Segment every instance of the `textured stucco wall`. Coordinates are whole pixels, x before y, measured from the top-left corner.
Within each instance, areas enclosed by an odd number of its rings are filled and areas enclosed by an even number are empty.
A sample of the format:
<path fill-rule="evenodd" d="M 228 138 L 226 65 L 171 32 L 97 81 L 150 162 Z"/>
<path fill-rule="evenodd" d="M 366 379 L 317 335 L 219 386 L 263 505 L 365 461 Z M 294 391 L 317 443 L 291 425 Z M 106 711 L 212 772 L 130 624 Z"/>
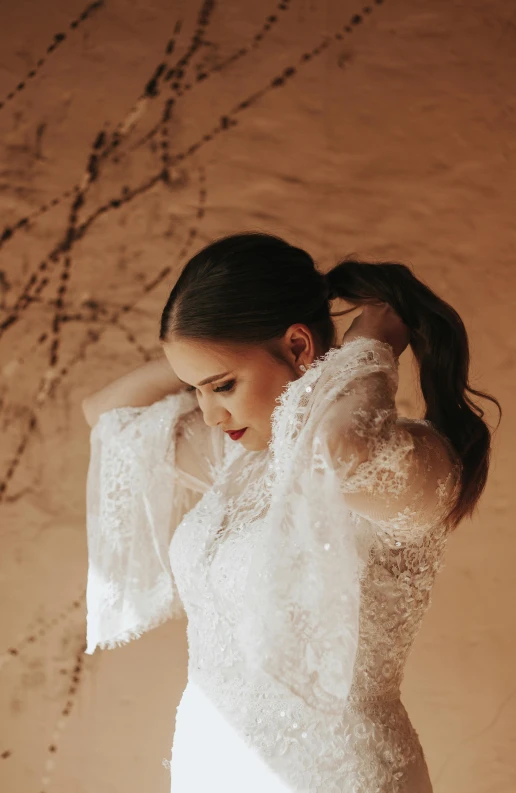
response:
<path fill-rule="evenodd" d="M 513 568 L 516 551 L 514 473 L 516 335 L 514 331 L 516 166 L 516 7 L 508 1 L 386 0 L 348 34 L 343 28 L 360 7 L 348 2 L 226 0 L 215 7 L 200 48 L 190 61 L 167 130 L 156 129 L 165 101 L 176 94 L 168 82 L 145 102 L 136 102 L 161 61 L 172 64 L 188 51 L 200 2 L 108 0 L 71 29 L 83 10 L 77 0 L 23 0 L 0 8 L 0 102 L 33 70 L 37 72 L 0 110 L 0 227 L 33 218 L 0 246 L 0 322 L 14 318 L 0 340 L 1 479 L 8 478 L 1 508 L 0 616 L 0 788 L 7 793 L 165 793 L 169 781 L 160 759 L 169 756 L 175 709 L 185 680 L 186 650 L 183 622 L 169 624 L 124 649 L 83 657 L 85 556 L 84 491 L 89 437 L 78 406 L 83 395 L 142 360 L 156 345 L 158 313 L 186 255 L 214 236 L 244 228 L 270 230 L 308 248 L 324 268 L 347 253 L 405 261 L 461 313 L 470 333 L 473 383 L 498 395 L 506 413 L 496 440 L 490 482 L 474 521 L 463 525 L 450 542 L 446 565 L 407 671 L 404 700 L 424 743 L 437 793 L 515 793 L 516 663 Z M 100 162 L 98 179 L 89 184 L 85 176 L 93 142 L 102 129 L 113 132 L 120 123 L 121 144 Z M 417 414 L 408 361 L 403 361 L 402 411 Z M 168 185 L 159 180 L 164 144 L 172 161 Z M 86 199 L 76 221 L 70 214 L 76 185 Z M 292 66 L 298 70 L 270 91 L 271 81 Z M 305 63 L 300 57 L 328 39 L 329 43 Z M 179 20 L 175 54 L 164 55 Z M 47 56 L 44 52 L 60 32 L 68 34 Z M 78 238 L 64 251 L 70 226 Z"/>

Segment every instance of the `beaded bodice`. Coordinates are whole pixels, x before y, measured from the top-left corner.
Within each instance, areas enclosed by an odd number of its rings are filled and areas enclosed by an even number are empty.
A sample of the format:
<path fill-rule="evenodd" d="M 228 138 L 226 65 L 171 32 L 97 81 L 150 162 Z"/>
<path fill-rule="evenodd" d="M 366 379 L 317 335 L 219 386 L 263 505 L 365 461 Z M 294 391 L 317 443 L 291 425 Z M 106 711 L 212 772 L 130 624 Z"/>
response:
<path fill-rule="evenodd" d="M 148 409 L 123 409 L 104 416 L 95 435 L 89 484 L 90 577 L 88 582 L 89 650 L 126 641 L 183 608 L 188 618 L 189 674 L 245 740 L 267 758 L 269 765 L 297 791 L 407 793 L 415 767 L 424 763 L 417 738 L 398 696 L 406 659 L 427 607 L 436 574 L 442 562 L 447 530 L 445 518 L 457 488 L 459 468 L 449 444 L 426 422 L 398 418 L 394 403 L 398 368 L 389 346 L 361 338 L 329 355 L 286 391 L 273 418 L 273 442 L 264 452 L 249 452 L 204 424 L 200 410 L 185 396 L 169 397 Z M 168 484 L 174 499 L 163 497 Z"/>

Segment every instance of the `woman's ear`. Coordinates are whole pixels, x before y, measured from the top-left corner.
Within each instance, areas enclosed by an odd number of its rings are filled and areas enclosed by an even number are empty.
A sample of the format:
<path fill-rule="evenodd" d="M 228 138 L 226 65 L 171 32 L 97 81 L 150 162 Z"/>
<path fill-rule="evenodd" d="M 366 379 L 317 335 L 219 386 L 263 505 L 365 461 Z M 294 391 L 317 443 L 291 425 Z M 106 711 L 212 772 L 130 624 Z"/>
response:
<path fill-rule="evenodd" d="M 316 359 L 316 348 L 313 334 L 307 326 L 302 324 L 297 324 L 291 326 L 286 332 L 284 339 L 291 361 L 297 370 L 302 363 L 307 367 Z"/>

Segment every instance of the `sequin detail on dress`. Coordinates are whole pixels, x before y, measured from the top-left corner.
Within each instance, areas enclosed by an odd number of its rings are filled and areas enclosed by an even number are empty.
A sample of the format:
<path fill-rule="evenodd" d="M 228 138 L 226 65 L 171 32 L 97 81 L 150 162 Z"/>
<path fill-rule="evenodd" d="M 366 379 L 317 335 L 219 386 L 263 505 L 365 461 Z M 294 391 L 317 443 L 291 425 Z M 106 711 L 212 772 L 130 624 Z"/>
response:
<path fill-rule="evenodd" d="M 207 430 L 196 404 L 173 397 L 130 415 L 114 411 L 104 417 L 91 470 L 109 467 L 110 485 L 99 495 L 92 475 L 89 504 L 91 614 L 88 634 L 104 647 L 138 634 L 183 606 L 188 618 L 189 677 L 251 751 L 257 752 L 287 790 L 299 793 L 428 793 L 431 789 L 421 746 L 399 698 L 404 665 L 428 604 L 435 576 L 441 566 L 447 533 L 445 518 L 456 494 L 459 467 L 448 444 L 428 423 L 398 418 L 394 404 L 398 368 L 389 346 L 362 338 L 331 352 L 287 389 L 275 414 L 273 443 L 264 452 L 246 452 L 216 430 Z M 137 445 L 139 437 L 152 442 L 154 474 L 160 458 L 169 460 L 167 476 L 175 507 L 155 504 L 169 501 L 144 476 L 152 451 Z M 166 587 L 151 605 L 148 591 L 140 592 L 141 580 L 149 581 L 148 564 L 165 575 Z M 127 543 L 134 543 L 136 534 L 141 563 L 136 576 L 123 568 Z M 183 757 L 175 778 L 172 759 L 173 793 L 188 793 L 188 758 Z M 338 489 L 340 501 L 328 509 L 323 494 L 309 490 L 319 481 Z M 117 487 L 116 478 L 130 466 L 132 513 L 124 507 L 128 487 Z M 189 717 L 202 719 L 202 713 L 187 715 L 188 695 L 177 713 L 176 734 L 180 736 Z M 288 503 L 306 505 L 301 512 L 273 499 L 291 474 L 293 485 L 284 495 Z M 192 746 L 190 772 L 202 761 L 203 746 Z M 99 627 L 103 608 L 114 612 L 110 623 Z M 156 433 L 156 423 L 165 417 L 168 435 Z M 160 529 L 156 517 L 165 514 L 169 523 Z M 125 626 L 125 631 L 109 633 L 110 624 Z M 142 515 L 153 530 L 141 532 Z M 116 461 L 122 453 L 127 461 L 121 469 Z M 169 546 L 169 558 L 155 551 Z M 349 625 L 334 619 L 349 614 Z"/>

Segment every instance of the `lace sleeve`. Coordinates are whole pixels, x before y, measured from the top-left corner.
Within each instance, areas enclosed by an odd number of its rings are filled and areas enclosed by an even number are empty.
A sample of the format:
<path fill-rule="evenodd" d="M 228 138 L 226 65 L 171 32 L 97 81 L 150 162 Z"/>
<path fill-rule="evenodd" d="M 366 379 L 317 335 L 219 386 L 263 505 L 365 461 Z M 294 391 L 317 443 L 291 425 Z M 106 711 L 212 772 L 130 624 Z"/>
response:
<path fill-rule="evenodd" d="M 286 389 L 274 414 L 270 482 L 270 505 L 262 535 L 258 539 L 247 581 L 240 635 L 248 666 L 259 677 L 266 673 L 319 711 L 341 714 L 351 693 L 360 634 L 361 583 L 380 524 L 386 531 L 386 540 L 396 545 L 417 536 L 442 513 L 451 490 L 452 464 L 444 441 L 429 425 L 398 419 L 394 401 L 398 380 L 397 362 L 389 345 L 361 337 L 332 350 Z"/>
<path fill-rule="evenodd" d="M 377 343 L 378 364 L 375 368 L 362 374 L 359 370 L 356 376 L 339 396 L 328 412 L 323 424 L 329 451 L 339 476 L 340 488 L 347 506 L 354 512 L 377 524 L 399 544 L 416 539 L 430 527 L 442 522 L 451 508 L 457 482 L 458 464 L 456 456 L 449 443 L 427 422 L 398 418 L 395 402 L 398 365 L 389 346 Z"/>
<path fill-rule="evenodd" d="M 148 407 L 115 409 L 102 414 L 91 434 L 91 453 L 87 485 L 88 576 L 87 587 L 87 654 L 93 653 L 96 647 L 110 648 L 133 639 L 172 616 L 180 616 L 183 612 L 169 563 L 169 548 L 172 532 L 185 514 L 211 484 L 215 470 L 220 465 L 223 448 L 221 434 L 205 426 L 194 395 L 183 392 L 165 398 Z"/>

